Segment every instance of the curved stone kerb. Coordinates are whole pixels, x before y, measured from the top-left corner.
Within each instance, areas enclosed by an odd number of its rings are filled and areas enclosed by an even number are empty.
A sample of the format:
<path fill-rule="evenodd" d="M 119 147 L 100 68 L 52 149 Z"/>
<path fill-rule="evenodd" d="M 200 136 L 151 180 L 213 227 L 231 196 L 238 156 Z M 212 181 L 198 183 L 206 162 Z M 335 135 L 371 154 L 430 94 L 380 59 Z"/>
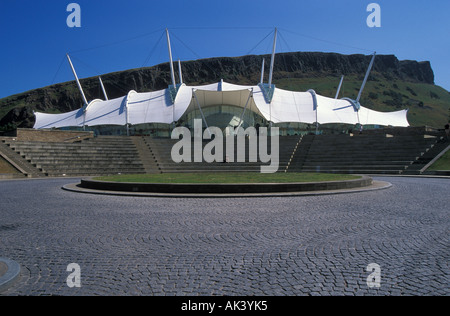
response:
<path fill-rule="evenodd" d="M 85 179 L 81 180 L 80 187 L 88 189 L 106 191 L 155 193 L 200 194 L 223 194 L 238 193 L 242 194 L 255 193 L 280 193 L 297 192 L 316 191 L 333 190 L 357 188 L 366 187 L 372 185 L 373 179 L 365 175 L 360 178 L 352 180 L 340 181 L 311 182 L 297 183 L 252 183 L 218 184 L 184 184 L 162 183 L 131 183 L 109 182 L 100 181 L 89 179 Z"/>

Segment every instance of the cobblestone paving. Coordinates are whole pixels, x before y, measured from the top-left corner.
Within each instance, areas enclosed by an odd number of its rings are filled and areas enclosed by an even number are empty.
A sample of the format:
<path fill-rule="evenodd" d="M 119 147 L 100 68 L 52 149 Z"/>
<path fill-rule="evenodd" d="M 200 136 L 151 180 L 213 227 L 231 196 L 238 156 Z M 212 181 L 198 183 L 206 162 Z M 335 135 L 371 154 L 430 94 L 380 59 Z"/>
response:
<path fill-rule="evenodd" d="M 0 182 L 0 256 L 14 260 L 22 266 L 21 280 L 0 295 L 263 295 L 449 295 L 449 197 L 450 179 L 378 178 L 391 182 L 393 187 L 387 190 L 352 194 L 309 197 L 215 199 L 176 199 L 103 196 L 73 193 L 61 190 L 61 185 L 77 182 L 77 179 L 55 179 Z M 66 283 L 68 277 L 67 266 L 75 262 L 81 267 L 81 287 L 70 288 Z M 379 264 L 381 271 L 380 288 L 369 288 L 367 282 L 370 273 L 365 268 L 372 263 Z"/>

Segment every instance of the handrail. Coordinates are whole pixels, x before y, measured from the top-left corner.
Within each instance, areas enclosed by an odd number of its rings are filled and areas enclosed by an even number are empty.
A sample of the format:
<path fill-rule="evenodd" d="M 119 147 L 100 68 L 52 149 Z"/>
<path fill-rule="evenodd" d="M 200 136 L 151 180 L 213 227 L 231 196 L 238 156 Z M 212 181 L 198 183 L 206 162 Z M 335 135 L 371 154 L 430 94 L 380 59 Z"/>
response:
<path fill-rule="evenodd" d="M 298 147 L 302 141 L 304 136 L 302 135 L 301 134 L 299 140 L 294 148 L 293 152 L 292 153 L 289 161 L 286 167 L 284 172 L 287 173 L 290 165 L 297 151 Z"/>
<path fill-rule="evenodd" d="M 449 145 L 433 159 L 426 165 L 420 170 L 420 174 L 422 174 L 432 165 L 448 151 L 450 150 L 450 145 Z"/>

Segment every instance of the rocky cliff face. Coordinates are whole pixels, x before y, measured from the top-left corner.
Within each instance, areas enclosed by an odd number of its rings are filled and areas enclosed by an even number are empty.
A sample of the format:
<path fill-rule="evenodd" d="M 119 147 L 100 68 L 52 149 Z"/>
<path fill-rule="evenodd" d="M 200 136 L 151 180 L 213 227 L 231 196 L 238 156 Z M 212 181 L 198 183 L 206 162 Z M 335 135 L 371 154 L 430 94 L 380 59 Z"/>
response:
<path fill-rule="evenodd" d="M 4 126 L 32 127 L 34 123 L 33 111 L 50 112 L 66 112 L 80 108 L 83 104 L 75 82 L 67 82 L 26 92 L 0 100 L 0 109 L 9 109 L 8 113 L 0 120 L 0 127 Z M 294 53 L 277 54 L 274 69 L 274 83 L 280 78 L 300 78 L 348 75 L 354 74 L 363 77 L 369 64 L 371 56 L 357 55 L 344 55 L 333 53 L 294 52 Z M 182 63 L 184 83 L 195 85 L 217 82 L 221 79 L 230 83 L 243 84 L 256 84 L 260 81 L 262 60 L 266 59 L 266 65 L 270 64 L 270 56 L 252 56 L 213 58 L 186 62 Z M 131 90 L 142 92 L 163 89 L 171 84 L 169 63 L 165 63 L 154 67 L 135 69 L 102 75 L 102 79 L 110 99 L 126 95 Z M 373 72 L 387 80 L 398 80 L 434 84 L 434 74 L 429 62 L 405 61 L 399 61 L 394 55 L 378 55 L 375 61 Z M 97 98 L 104 99 L 97 77 L 80 80 L 88 100 L 92 100 Z M 266 66 L 266 73 L 265 80 L 267 81 L 268 66 Z"/>

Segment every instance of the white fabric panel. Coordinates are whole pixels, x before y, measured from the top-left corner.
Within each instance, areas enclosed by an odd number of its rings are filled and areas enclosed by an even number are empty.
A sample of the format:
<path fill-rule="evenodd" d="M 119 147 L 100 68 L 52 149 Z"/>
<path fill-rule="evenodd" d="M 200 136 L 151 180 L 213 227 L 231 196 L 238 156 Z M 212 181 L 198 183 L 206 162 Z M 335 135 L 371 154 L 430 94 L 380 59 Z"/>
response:
<path fill-rule="evenodd" d="M 193 99 L 192 88 L 187 86 L 183 84 L 184 85 L 181 85 L 178 91 L 175 101 L 175 121 L 177 121 L 184 115 L 187 110 Z"/>
<path fill-rule="evenodd" d="M 331 98 L 321 96 L 317 95 L 318 110 L 317 119 L 320 124 L 335 123 L 358 124 L 358 114 L 355 110 L 353 106 L 349 101 L 343 100 L 338 100 Z"/>
<path fill-rule="evenodd" d="M 34 113 L 36 118 L 35 122 L 34 129 L 45 129 L 67 127 L 76 127 L 83 126 L 84 116 L 84 109 L 80 109 L 71 112 L 60 114 L 48 114 L 37 112 Z"/>
<path fill-rule="evenodd" d="M 251 86 L 237 85 L 224 82 L 222 82 L 222 91 L 234 91 L 245 90 L 250 89 L 255 87 Z"/>
<path fill-rule="evenodd" d="M 391 126 L 406 127 L 410 126 L 407 117 L 407 110 L 405 110 L 394 112 L 389 112 L 385 113 L 383 112 L 379 112 L 362 107 L 361 108 L 359 114 L 361 124 L 366 125 L 376 125 Z"/>
<path fill-rule="evenodd" d="M 199 103 L 202 108 L 207 106 L 208 105 L 215 105 L 222 104 L 223 97 L 223 93 L 224 92 L 196 90 L 198 91 L 194 91 L 195 94 Z"/>
<path fill-rule="evenodd" d="M 145 93 L 138 93 L 134 92 L 129 94 L 128 105 L 128 117 L 129 123 L 133 125 L 147 123 L 172 123 L 174 114 L 169 89 L 156 91 Z"/>
<path fill-rule="evenodd" d="M 195 91 L 195 96 L 196 94 L 199 103 L 202 108 L 207 106 L 222 105 L 232 105 L 243 108 L 246 104 L 251 91 L 247 89 L 243 90 L 238 90 L 220 91 L 198 90 Z"/>
<path fill-rule="evenodd" d="M 265 118 L 275 123 L 297 122 L 312 123 L 316 122 L 316 116 L 312 94 L 308 92 L 295 92 L 279 89 L 275 89 L 271 104 L 267 104 L 260 88 L 255 98 L 256 105 Z"/>
<path fill-rule="evenodd" d="M 189 88 L 198 90 L 213 91 L 219 91 L 220 87 L 220 83 L 216 83 L 207 85 L 199 86 L 189 86 Z"/>
<path fill-rule="evenodd" d="M 359 123 L 363 125 L 371 125 L 394 126 L 405 127 L 409 126 L 407 119 L 407 110 L 392 112 L 378 112 L 361 106 L 359 111 L 356 112 L 352 104 L 346 100 L 337 100 L 330 98 L 317 95 L 318 107 L 318 121 L 320 124 L 335 123 L 357 124 Z"/>
<path fill-rule="evenodd" d="M 297 122 L 304 123 L 313 123 L 317 120 L 320 124 L 339 123 L 371 125 L 398 126 L 409 126 L 406 110 L 402 111 L 385 113 L 375 111 L 362 107 L 357 113 L 349 100 L 337 100 L 317 95 L 317 111 L 314 107 L 314 100 L 312 94 L 308 92 L 296 92 L 279 89 L 275 89 L 271 104 L 267 103 L 260 86 L 244 86 L 221 82 L 203 86 L 187 86 L 183 84 L 179 88 L 174 105 L 172 105 L 169 89 L 145 93 L 130 92 L 127 96 L 107 101 L 95 100 L 88 105 L 85 116 L 82 109 L 63 114 L 53 114 L 35 113 L 36 121 L 34 128 L 38 129 L 76 126 L 117 125 L 125 125 L 128 117 L 128 122 L 133 125 L 144 123 L 165 123 L 169 124 L 180 119 L 191 105 L 197 107 L 192 95 L 194 90 L 201 107 L 224 104 L 244 107 L 248 99 L 251 89 L 253 89 L 253 99 L 248 107 L 255 106 L 264 118 L 275 123 Z"/>
<path fill-rule="evenodd" d="M 129 94 L 128 105 L 129 117 L 129 123 L 133 125 L 147 123 L 164 123 L 169 124 L 179 119 L 186 111 L 192 99 L 192 89 L 183 84 L 179 88 L 175 101 L 175 105 L 172 105 L 172 101 L 169 89 L 168 89 L 145 93 L 138 93 L 134 92 Z"/>
<path fill-rule="evenodd" d="M 129 94 L 128 105 L 129 117 L 129 123 L 133 125 L 147 123 L 164 123 L 169 124 L 179 119 L 186 111 L 192 99 L 192 88 L 184 85 L 180 85 L 175 101 L 175 105 L 172 104 L 172 100 L 170 94 L 170 90 L 168 89 L 145 93 L 138 93 L 134 92 Z"/>
<path fill-rule="evenodd" d="M 225 92 L 230 91 L 234 91 L 245 90 L 253 88 L 253 86 L 249 86 L 232 84 L 225 82 L 219 82 L 217 83 L 200 86 L 188 86 L 197 90 L 210 91 L 223 91 Z"/>
<path fill-rule="evenodd" d="M 91 102 L 87 108 L 86 115 L 85 126 L 111 125 L 126 125 L 126 96 L 106 101 Z"/>
<path fill-rule="evenodd" d="M 229 90 L 226 92 L 222 92 L 223 100 L 224 101 L 222 104 L 234 105 L 239 107 L 244 108 L 250 95 L 251 91 L 247 89 L 245 90 Z"/>
<path fill-rule="evenodd" d="M 255 105 L 261 114 L 266 120 L 270 121 L 271 117 L 270 104 L 266 102 L 264 95 L 264 93 L 261 88 L 260 86 L 254 86 L 253 89 L 253 101 Z"/>

